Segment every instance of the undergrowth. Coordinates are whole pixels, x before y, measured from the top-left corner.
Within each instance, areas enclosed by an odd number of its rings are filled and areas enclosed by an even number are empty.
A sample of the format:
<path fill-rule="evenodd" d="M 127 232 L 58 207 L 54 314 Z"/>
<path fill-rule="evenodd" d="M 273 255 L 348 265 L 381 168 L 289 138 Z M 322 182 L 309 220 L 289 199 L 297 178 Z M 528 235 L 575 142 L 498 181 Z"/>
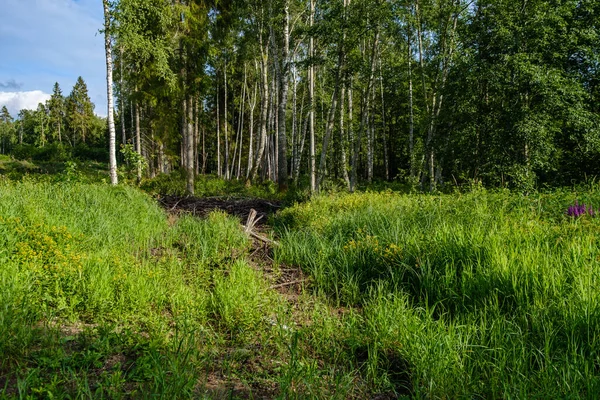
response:
<path fill-rule="evenodd" d="M 59 180 L 21 178 L 18 182 L 0 181 L 0 398 L 284 398 L 288 399 L 439 398 L 594 398 L 600 389 L 599 370 L 600 313 L 598 285 L 600 220 L 590 215 L 571 217 L 565 211 L 576 201 L 597 207 L 600 191 L 596 187 L 523 196 L 503 191 L 434 196 L 397 194 L 392 192 L 323 195 L 285 209 L 272 220 L 279 245 L 274 248 L 274 264 L 260 267 L 250 259 L 251 243 L 236 219 L 216 211 L 204 219 L 166 215 L 151 197 L 132 187 L 84 183 L 76 169 Z M 306 272 L 305 290 L 290 297 L 276 291 L 268 275 L 298 265 Z M 234 184 L 207 178 L 198 182 L 206 195 L 224 195 Z M 237 196 L 251 193 L 241 186 L 234 188 Z"/>

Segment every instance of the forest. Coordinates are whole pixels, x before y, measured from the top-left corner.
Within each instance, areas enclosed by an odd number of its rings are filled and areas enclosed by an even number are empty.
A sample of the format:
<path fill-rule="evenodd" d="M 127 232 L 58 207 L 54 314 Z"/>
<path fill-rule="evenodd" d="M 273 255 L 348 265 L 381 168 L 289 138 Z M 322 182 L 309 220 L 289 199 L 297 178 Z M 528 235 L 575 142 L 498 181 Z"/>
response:
<path fill-rule="evenodd" d="M 479 182 L 485 186 L 530 189 L 541 185 L 558 186 L 582 181 L 598 173 L 600 111 L 599 6 L 593 1 L 385 1 L 381 0 L 341 1 L 189 1 L 121 0 L 107 4 L 109 41 L 112 52 L 118 145 L 130 143 L 145 160 L 149 177 L 181 168 L 191 175 L 210 172 L 226 179 L 271 180 L 283 187 L 300 182 L 315 191 L 324 185 L 354 189 L 359 182 L 399 181 L 424 191 Z M 86 129 L 94 130 L 86 101 L 78 99 L 68 107 L 78 107 L 76 114 L 62 109 L 60 88 L 55 86 L 53 99 L 35 114 L 19 117 L 28 133 L 25 138 L 10 132 L 11 117 L 2 114 L 2 152 L 24 142 L 41 146 L 55 142 L 85 142 Z M 83 81 L 79 81 L 70 97 L 76 99 Z M 60 140 L 66 124 L 73 133 Z"/>
<path fill-rule="evenodd" d="M 93 104 L 82 76 L 67 95 L 57 82 L 48 101 L 14 116 L 3 106 L 0 118 L 0 399 L 28 398 L 373 399 L 552 398 L 596 398 L 600 388 L 600 218 L 600 2 L 589 0 L 104 0 L 104 25 L 97 28 L 105 40 L 108 104 Z"/>

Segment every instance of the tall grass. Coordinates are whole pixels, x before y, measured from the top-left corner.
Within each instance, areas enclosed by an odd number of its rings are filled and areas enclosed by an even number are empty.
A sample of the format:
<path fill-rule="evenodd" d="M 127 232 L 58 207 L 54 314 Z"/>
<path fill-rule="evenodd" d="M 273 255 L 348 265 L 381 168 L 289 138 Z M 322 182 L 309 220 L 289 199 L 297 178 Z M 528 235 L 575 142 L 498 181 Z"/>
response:
<path fill-rule="evenodd" d="M 150 197 L 133 188 L 75 183 L 52 184 L 25 180 L 18 183 L 0 182 L 0 355 L 0 382 L 16 381 L 18 385 L 9 387 L 22 395 L 103 397 L 149 395 L 189 397 L 198 392 L 199 382 L 213 360 L 206 359 L 210 349 L 222 342 L 221 325 L 231 329 L 243 328 L 247 335 L 259 330 L 271 297 L 264 295 L 265 285 L 243 260 L 249 243 L 236 220 L 221 213 L 213 213 L 205 220 L 184 216 L 170 222 L 165 214 Z"/>
<path fill-rule="evenodd" d="M 217 212 L 201 220 L 190 216 L 168 217 L 149 196 L 133 188 L 78 183 L 76 179 L 53 184 L 26 178 L 18 182 L 0 182 L 0 397 L 83 398 L 368 398 L 594 398 L 600 389 L 600 322 L 598 280 L 600 219 L 589 217 L 569 218 L 564 211 L 576 200 L 597 206 L 600 191 L 593 187 L 578 192 L 562 191 L 525 196 L 504 192 L 436 196 L 400 195 L 390 192 L 321 196 L 283 210 L 273 219 L 279 244 L 275 249 L 275 263 L 262 270 L 248 261 L 249 242 L 238 220 Z M 271 289 L 279 264 L 301 266 L 309 275 L 308 292 L 283 296 Z"/>
<path fill-rule="evenodd" d="M 600 252 L 598 245 L 599 221 L 593 218 L 569 218 L 563 214 L 577 196 L 571 192 L 559 192 L 526 197 L 505 192 L 491 193 L 481 191 L 461 196 L 407 196 L 384 192 L 319 198 L 283 211 L 279 218 L 279 232 L 282 238 L 276 256 L 279 261 L 303 266 L 315 278 L 315 289 L 339 306 L 349 305 L 363 308 L 362 320 L 352 328 L 366 333 L 355 340 L 367 348 L 367 374 L 375 381 L 405 389 L 418 397 L 592 397 L 600 388 L 598 341 L 600 337 L 600 292 L 597 287 Z M 589 203 L 600 201 L 600 192 L 596 189 L 579 196 Z"/>

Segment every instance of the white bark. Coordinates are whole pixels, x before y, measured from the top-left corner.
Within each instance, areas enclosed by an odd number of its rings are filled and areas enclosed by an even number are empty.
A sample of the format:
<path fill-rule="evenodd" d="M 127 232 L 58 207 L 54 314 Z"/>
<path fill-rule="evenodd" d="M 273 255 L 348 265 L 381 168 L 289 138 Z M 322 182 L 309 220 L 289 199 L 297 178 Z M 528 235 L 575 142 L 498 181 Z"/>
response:
<path fill-rule="evenodd" d="M 283 32 L 283 42 L 281 66 L 279 81 L 280 91 L 279 99 L 278 132 L 278 181 L 280 192 L 287 189 L 288 172 L 287 155 L 286 117 L 289 80 L 289 56 L 290 34 L 289 29 L 290 23 L 289 4 L 289 0 L 285 0 L 284 7 L 285 14 Z"/>
<path fill-rule="evenodd" d="M 193 122 L 194 118 L 194 105 L 193 96 L 189 95 L 188 97 L 186 129 L 186 171 L 187 175 L 186 184 L 186 190 L 188 195 L 194 195 L 195 162 L 194 155 L 194 126 Z"/>
<path fill-rule="evenodd" d="M 314 97 L 314 59 L 313 61 L 314 54 L 314 39 L 311 35 L 309 45 L 309 56 L 310 60 L 309 73 L 309 105 L 310 109 L 309 120 L 310 132 L 309 136 L 310 144 L 309 154 L 310 166 L 310 184 L 311 192 L 313 193 L 317 192 L 316 172 L 316 159 L 315 136 L 315 119 L 314 112 L 315 114 Z M 310 0 L 310 26 L 314 26 L 315 4 L 315 0 Z"/>
<path fill-rule="evenodd" d="M 110 34 L 110 14 L 108 0 L 103 0 L 105 27 L 105 49 L 106 57 L 107 79 L 107 97 L 109 137 L 109 165 L 111 184 L 116 186 L 118 183 L 116 153 L 116 134 L 114 120 L 113 97 L 113 92 L 112 88 L 113 84 L 112 69 L 112 54 Z"/>

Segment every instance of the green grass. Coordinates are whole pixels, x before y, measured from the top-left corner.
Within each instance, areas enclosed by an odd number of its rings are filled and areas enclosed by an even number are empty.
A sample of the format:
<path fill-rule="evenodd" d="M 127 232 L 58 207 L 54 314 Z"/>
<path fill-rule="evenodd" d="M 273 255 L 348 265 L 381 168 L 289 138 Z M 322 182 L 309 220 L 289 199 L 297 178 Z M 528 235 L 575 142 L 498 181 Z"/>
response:
<path fill-rule="evenodd" d="M 76 170 L 51 179 L 0 180 L 0 398 L 213 398 L 360 399 L 381 396 L 405 398 L 594 398 L 600 389 L 600 295 L 598 289 L 600 218 L 571 219 L 563 213 L 575 199 L 598 205 L 600 189 L 563 190 L 526 196 L 505 192 L 484 192 L 438 196 L 402 195 L 392 192 L 324 195 L 283 210 L 272 220 L 279 245 L 274 248 L 275 263 L 264 269 L 250 262 L 250 243 L 236 219 L 217 212 L 203 219 L 167 216 L 149 195 L 131 187 L 86 183 Z M 288 297 L 273 290 L 273 277 L 289 266 L 301 266 L 307 275 L 305 292 Z M 264 188 L 250 190 L 207 177 L 197 183 L 205 195 L 246 195 L 269 192 Z"/>
<path fill-rule="evenodd" d="M 205 221 L 183 216 L 170 226 L 166 216 L 148 196 L 132 188 L 72 183 L 53 184 L 27 182 L 17 183 L 0 182 L 0 279 L 3 289 L 0 295 L 0 345 L 2 378 L 10 395 L 58 396 L 75 395 L 79 396 L 112 397 L 110 390 L 132 394 L 184 395 L 199 390 L 198 376 L 206 376 L 206 369 L 212 363 L 197 349 L 200 344 L 216 351 L 223 345 L 219 327 L 255 329 L 269 303 L 254 272 L 240 257 L 249 244 L 237 221 L 222 214 L 214 213 Z M 241 302 L 255 305 L 252 310 L 246 309 Z"/>
<path fill-rule="evenodd" d="M 335 305 L 362 309 L 361 318 L 350 330 L 354 346 L 367 347 L 366 373 L 375 385 L 405 387 L 416 397 L 551 398 L 562 397 L 593 398 L 600 388 L 599 354 L 600 324 L 600 292 L 598 286 L 600 251 L 598 244 L 599 219 L 587 217 L 575 220 L 563 214 L 576 197 L 588 203 L 599 204 L 600 190 L 595 188 L 579 194 L 561 191 L 525 197 L 505 192 L 442 196 L 399 195 L 388 192 L 321 197 L 283 211 L 279 217 L 279 232 L 282 244 L 276 253 L 278 261 L 303 266 L 316 280 L 315 290 Z"/>
<path fill-rule="evenodd" d="M 271 181 L 257 182 L 248 187 L 244 179 L 238 180 L 225 180 L 213 175 L 200 175 L 195 178 L 195 197 L 202 197 L 248 198 L 259 198 L 271 200 L 282 201 L 286 204 L 290 204 L 298 201 L 306 201 L 310 196 L 308 190 L 302 187 L 291 187 L 284 193 L 279 192 L 277 184 Z M 145 179 L 141 185 L 141 189 L 152 195 L 168 195 L 185 196 L 186 183 L 184 171 L 178 170 L 166 175 L 162 174 L 150 179 Z"/>

